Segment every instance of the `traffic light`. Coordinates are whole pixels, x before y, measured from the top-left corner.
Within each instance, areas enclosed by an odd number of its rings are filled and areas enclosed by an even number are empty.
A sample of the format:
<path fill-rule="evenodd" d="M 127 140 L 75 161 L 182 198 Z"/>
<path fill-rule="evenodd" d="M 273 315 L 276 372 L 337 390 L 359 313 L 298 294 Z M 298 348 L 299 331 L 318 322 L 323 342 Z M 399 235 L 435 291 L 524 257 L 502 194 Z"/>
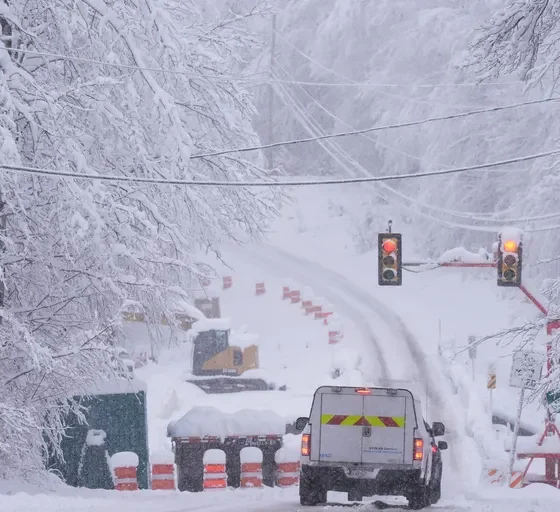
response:
<path fill-rule="evenodd" d="M 402 235 L 398 233 L 380 233 L 378 236 L 378 282 L 380 286 L 402 286 Z"/>
<path fill-rule="evenodd" d="M 521 285 L 522 271 L 522 244 L 520 240 L 513 237 L 509 238 L 500 236 L 498 247 L 498 260 L 497 264 L 498 274 L 498 278 L 497 282 L 498 286 L 515 286 L 519 287 Z"/>

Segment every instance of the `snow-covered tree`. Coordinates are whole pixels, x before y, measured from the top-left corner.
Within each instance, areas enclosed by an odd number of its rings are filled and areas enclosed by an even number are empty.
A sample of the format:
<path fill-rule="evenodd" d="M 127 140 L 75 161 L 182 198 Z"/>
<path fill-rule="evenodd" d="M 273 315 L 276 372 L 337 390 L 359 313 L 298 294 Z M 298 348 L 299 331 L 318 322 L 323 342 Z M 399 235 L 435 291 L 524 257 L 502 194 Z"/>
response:
<path fill-rule="evenodd" d="M 250 123 L 255 110 L 243 82 L 226 79 L 243 71 L 242 52 L 259 41 L 246 28 L 246 20 L 263 12 L 266 6 L 259 0 L 246 16 L 230 11 L 216 20 L 205 17 L 194 2 L 174 0 L 143 0 L 134 3 L 121 0 L 33 0 L 0 3 L 0 12 L 3 37 L 0 52 L 0 149 L 3 162 L 76 173 L 174 179 L 208 179 L 234 181 L 266 178 L 261 156 L 245 157 L 235 154 L 192 160 L 192 154 L 259 143 Z M 277 193 L 245 188 L 203 188 L 61 178 L 1 171 L 0 176 L 3 227 L 1 231 L 4 298 L 0 334 L 0 473 L 37 463 L 43 433 L 56 440 L 61 431 L 59 399 L 85 388 L 101 374 L 111 374 L 109 342 L 119 335 L 118 320 L 122 301 L 136 301 L 156 316 L 169 311 L 172 301 L 201 276 L 211 272 L 200 257 L 205 252 L 219 253 L 219 243 L 226 238 L 238 239 L 242 233 L 257 235 L 280 202 Z"/>

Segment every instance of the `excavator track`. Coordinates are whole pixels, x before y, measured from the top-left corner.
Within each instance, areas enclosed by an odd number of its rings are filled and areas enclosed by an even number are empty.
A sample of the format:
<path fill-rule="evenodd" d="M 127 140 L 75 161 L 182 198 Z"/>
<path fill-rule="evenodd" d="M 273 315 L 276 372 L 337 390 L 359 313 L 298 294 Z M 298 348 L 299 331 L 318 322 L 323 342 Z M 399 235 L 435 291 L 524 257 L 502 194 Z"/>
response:
<path fill-rule="evenodd" d="M 232 377 L 215 377 L 215 378 L 187 380 L 187 382 L 194 384 L 204 391 L 209 394 L 214 394 L 233 393 L 249 391 L 269 391 L 275 389 L 275 385 L 268 383 L 262 379 L 247 379 Z M 285 390 L 286 386 L 282 386 L 279 390 Z"/>

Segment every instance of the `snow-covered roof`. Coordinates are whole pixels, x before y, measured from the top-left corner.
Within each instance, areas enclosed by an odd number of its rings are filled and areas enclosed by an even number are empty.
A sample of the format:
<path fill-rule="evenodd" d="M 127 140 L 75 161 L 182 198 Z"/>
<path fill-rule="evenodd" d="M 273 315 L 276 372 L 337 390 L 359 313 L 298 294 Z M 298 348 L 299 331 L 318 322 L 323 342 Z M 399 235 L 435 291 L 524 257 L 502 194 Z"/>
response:
<path fill-rule="evenodd" d="M 222 438 L 229 436 L 260 435 L 285 435 L 286 420 L 274 412 L 266 410 L 261 411 L 246 409 L 231 414 L 225 413 L 213 407 L 199 406 L 193 408 L 180 419 L 170 422 L 168 426 L 168 437 L 195 437 L 214 436 Z"/>

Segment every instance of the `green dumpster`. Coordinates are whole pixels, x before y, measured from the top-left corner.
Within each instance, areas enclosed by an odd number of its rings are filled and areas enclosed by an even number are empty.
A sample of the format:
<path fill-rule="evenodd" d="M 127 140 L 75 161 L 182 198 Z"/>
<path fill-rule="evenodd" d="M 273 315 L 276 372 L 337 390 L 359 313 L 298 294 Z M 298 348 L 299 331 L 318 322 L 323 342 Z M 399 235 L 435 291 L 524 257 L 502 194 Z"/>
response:
<path fill-rule="evenodd" d="M 78 396 L 74 397 L 88 409 L 84 412 L 87 424 L 81 424 L 75 414 L 70 414 L 65 418 L 66 434 L 61 443 L 63 461 L 51 453 L 47 458 L 47 467 L 58 474 L 69 486 L 83 486 L 107 489 L 107 466 L 102 463 L 106 460 L 101 455 L 103 448 L 89 445 L 86 441 L 89 430 L 102 430 L 105 434 L 103 451 L 110 455 L 124 451 L 137 453 L 139 460 L 137 475 L 139 489 L 149 489 L 149 460 L 146 391 L 142 382 L 127 380 L 117 385 L 102 386 L 107 388 L 90 396 Z"/>

